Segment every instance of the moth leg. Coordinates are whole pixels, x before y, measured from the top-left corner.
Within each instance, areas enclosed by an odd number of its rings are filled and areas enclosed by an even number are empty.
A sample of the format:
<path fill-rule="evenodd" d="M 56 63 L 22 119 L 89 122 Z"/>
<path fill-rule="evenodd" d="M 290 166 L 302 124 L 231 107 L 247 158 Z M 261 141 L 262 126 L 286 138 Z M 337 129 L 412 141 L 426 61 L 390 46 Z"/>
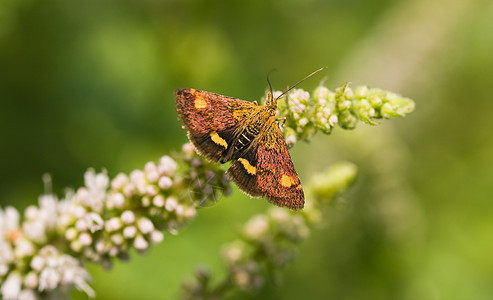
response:
<path fill-rule="evenodd" d="M 284 126 L 286 122 L 287 118 L 285 117 L 280 117 L 275 119 L 278 121 L 282 121 L 282 125 Z"/>

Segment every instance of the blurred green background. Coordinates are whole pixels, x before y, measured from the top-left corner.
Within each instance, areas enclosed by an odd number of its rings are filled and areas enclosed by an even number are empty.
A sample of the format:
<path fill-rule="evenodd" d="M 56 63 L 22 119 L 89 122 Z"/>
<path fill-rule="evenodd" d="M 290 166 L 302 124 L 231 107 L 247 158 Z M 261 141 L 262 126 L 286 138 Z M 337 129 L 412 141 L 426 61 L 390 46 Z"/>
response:
<path fill-rule="evenodd" d="M 270 286 L 251 299 L 493 299 L 493 154 L 491 89 L 493 76 L 493 0 L 357 0 L 169 1 L 147 0 L 122 1 L 0 0 L 0 206 L 13 205 L 21 209 L 36 202 L 43 189 L 41 174 L 48 172 L 54 176 L 53 191 L 62 196 L 65 187 L 79 187 L 86 168 L 107 169 L 110 176 L 136 168 L 180 148 L 187 139 L 175 112 L 173 93 L 176 88 L 193 87 L 249 100 L 260 99 L 267 86 L 265 75 L 274 68 L 271 78 L 274 88 L 281 89 L 323 65 L 330 68 L 300 86 L 310 92 L 325 76 L 325 84 L 332 89 L 347 81 L 383 88 L 416 100 L 416 112 L 404 119 L 385 121 L 375 128 L 361 124 L 353 131 L 335 130 L 331 136 L 317 135 L 310 144 L 299 143 L 290 151 L 303 183 L 335 161 L 344 159 L 355 162 L 361 170 L 356 185 L 345 195 L 346 209 L 328 209 L 324 227 L 314 232 L 300 250 L 296 262 L 287 268 L 282 286 Z M 265 211 L 269 203 L 237 193 L 221 199 L 216 205 L 201 210 L 197 218 L 176 236 L 166 235 L 164 242 L 143 255 L 133 254 L 129 263 L 118 262 L 110 272 L 95 265 L 90 266 L 98 299 L 177 299 L 181 280 L 190 276 L 197 265 L 204 264 L 220 275 L 220 245 L 235 238 L 235 230 L 253 214 Z M 86 299 L 81 293 L 75 292 L 73 298 Z"/>

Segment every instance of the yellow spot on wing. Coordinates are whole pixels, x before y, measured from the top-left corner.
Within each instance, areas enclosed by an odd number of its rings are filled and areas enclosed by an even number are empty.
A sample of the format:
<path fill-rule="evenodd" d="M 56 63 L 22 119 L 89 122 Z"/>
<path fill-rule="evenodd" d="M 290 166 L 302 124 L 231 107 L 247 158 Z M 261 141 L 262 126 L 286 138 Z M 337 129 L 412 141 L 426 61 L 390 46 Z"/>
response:
<path fill-rule="evenodd" d="M 208 106 L 207 102 L 201 95 L 197 95 L 194 101 L 195 108 L 198 109 L 203 109 L 207 107 Z"/>
<path fill-rule="evenodd" d="M 243 165 L 245 169 L 249 174 L 254 175 L 256 174 L 256 167 L 252 166 L 247 160 L 243 158 L 239 158 L 238 161 L 243 164 Z"/>
<path fill-rule="evenodd" d="M 295 182 L 292 177 L 291 177 L 287 175 L 283 174 L 281 178 L 280 182 L 282 186 L 288 188 L 295 184 Z"/>
<path fill-rule="evenodd" d="M 210 133 L 211 138 L 213 142 L 219 145 L 225 147 L 223 148 L 227 149 L 228 145 L 226 141 L 218 135 L 218 133 L 213 131 L 213 132 Z"/>

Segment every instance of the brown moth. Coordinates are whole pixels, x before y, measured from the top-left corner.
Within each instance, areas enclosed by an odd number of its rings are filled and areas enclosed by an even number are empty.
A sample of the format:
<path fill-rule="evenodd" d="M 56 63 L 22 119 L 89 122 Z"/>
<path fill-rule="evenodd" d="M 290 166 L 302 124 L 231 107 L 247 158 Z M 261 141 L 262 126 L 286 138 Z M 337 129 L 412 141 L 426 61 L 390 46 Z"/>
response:
<path fill-rule="evenodd" d="M 199 153 L 211 161 L 224 163 L 233 160 L 232 166 L 228 169 L 227 174 L 244 192 L 253 197 L 265 197 L 271 202 L 279 206 L 299 210 L 304 207 L 304 193 L 276 117 L 277 105 L 277 99 L 306 79 L 326 68 L 322 67 L 308 75 L 276 98 L 273 97 L 272 90 L 268 93 L 265 105 L 204 91 L 192 89 L 180 89 L 175 91 L 178 114 L 188 132 L 188 137 Z"/>
<path fill-rule="evenodd" d="M 188 132 L 188 137 L 199 153 L 211 161 L 224 163 L 230 161 L 234 161 L 227 173 L 240 189 L 252 197 L 265 197 L 274 204 L 296 210 L 302 209 L 304 205 L 304 193 L 298 176 L 296 172 L 285 141 L 276 119 L 277 101 L 269 91 L 266 105 L 259 105 L 255 103 L 204 91 L 192 89 L 180 89 L 175 92 L 178 114 Z"/>

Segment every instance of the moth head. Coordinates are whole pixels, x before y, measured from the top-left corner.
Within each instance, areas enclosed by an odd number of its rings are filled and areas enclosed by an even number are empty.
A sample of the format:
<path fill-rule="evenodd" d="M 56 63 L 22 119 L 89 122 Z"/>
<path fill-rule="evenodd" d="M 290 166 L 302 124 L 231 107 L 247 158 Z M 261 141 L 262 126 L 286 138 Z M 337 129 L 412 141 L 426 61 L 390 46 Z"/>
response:
<path fill-rule="evenodd" d="M 317 73 L 327 68 L 328 67 L 323 67 L 306 76 L 302 79 L 290 87 L 285 90 L 285 91 L 275 98 L 273 96 L 272 87 L 269 78 L 270 71 L 267 76 L 267 80 L 269 87 L 269 91 L 267 95 L 266 104 L 268 106 L 272 109 L 275 110 L 277 109 L 277 99 L 278 99 L 285 95 L 295 87 L 302 82 Z"/>
<path fill-rule="evenodd" d="M 272 91 L 269 91 L 267 95 L 266 104 L 268 106 L 274 109 L 277 109 L 277 98 L 274 98 L 273 95 Z"/>

